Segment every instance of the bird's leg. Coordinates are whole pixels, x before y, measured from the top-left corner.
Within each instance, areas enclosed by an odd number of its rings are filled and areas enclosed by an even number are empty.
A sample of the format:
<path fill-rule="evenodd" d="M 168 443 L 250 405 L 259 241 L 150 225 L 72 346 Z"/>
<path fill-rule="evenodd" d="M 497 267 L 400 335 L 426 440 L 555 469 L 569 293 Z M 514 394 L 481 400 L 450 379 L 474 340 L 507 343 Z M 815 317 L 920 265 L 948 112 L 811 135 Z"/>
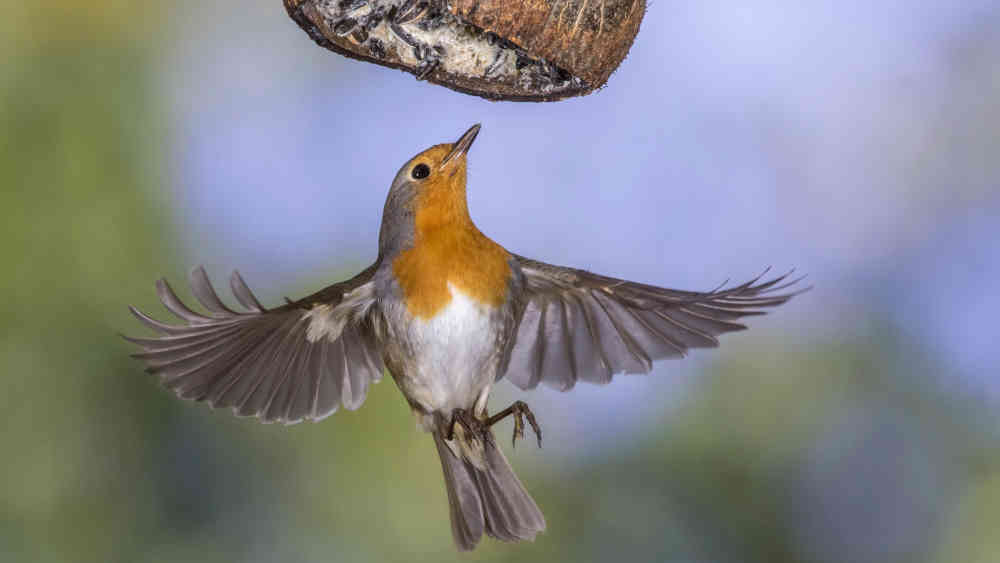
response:
<path fill-rule="evenodd" d="M 444 437 L 449 441 L 454 440 L 455 436 L 456 425 L 461 426 L 464 431 L 465 438 L 470 441 L 482 441 L 484 444 L 493 442 L 492 434 L 489 430 L 489 425 L 472 414 L 471 410 L 461 409 L 453 409 L 450 422 L 447 425 L 447 430 Z"/>
<path fill-rule="evenodd" d="M 505 409 L 487 418 L 483 423 L 487 429 L 508 416 L 514 416 L 514 427 L 512 439 L 512 444 L 516 447 L 516 439 L 524 437 L 524 419 L 526 418 L 532 429 L 536 435 L 538 447 L 541 447 L 541 441 L 542 437 L 541 430 L 534 415 L 526 403 L 522 401 L 518 400 Z"/>

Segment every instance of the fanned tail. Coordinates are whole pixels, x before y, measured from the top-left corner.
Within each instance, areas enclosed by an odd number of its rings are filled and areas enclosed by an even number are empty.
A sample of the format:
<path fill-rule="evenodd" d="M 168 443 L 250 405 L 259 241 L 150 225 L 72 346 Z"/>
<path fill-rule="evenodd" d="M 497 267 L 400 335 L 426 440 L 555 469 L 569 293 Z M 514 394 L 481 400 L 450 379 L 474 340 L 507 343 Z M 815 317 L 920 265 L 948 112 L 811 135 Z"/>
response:
<path fill-rule="evenodd" d="M 455 543 L 461 551 L 473 550 L 484 533 L 503 541 L 533 540 L 537 533 L 545 530 L 545 519 L 536 504 L 517 477 L 500 449 L 493 442 L 485 445 L 483 468 L 477 467 L 470 462 L 455 455 L 438 432 L 434 432 L 433 437 L 441 461 L 450 508 L 451 524 Z"/>

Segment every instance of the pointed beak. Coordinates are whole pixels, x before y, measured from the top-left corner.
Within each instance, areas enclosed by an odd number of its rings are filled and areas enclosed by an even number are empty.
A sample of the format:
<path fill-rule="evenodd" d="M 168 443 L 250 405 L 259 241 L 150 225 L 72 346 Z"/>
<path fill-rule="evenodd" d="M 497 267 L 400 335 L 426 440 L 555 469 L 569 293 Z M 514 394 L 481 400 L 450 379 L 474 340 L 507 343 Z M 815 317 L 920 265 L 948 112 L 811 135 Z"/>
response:
<path fill-rule="evenodd" d="M 477 123 L 468 129 L 453 145 L 451 150 L 448 154 L 442 161 L 440 166 L 443 167 L 452 160 L 466 154 L 481 129 L 481 125 Z"/>

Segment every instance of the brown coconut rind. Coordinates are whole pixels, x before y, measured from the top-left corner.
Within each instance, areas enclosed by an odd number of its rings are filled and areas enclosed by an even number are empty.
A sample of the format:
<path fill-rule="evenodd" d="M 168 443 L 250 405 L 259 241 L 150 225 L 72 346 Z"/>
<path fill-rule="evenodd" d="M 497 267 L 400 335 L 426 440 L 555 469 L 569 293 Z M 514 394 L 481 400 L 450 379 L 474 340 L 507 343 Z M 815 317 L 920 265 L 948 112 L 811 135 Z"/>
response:
<path fill-rule="evenodd" d="M 645 0 L 448 0 L 444 7 L 464 22 L 511 42 L 535 59 L 544 59 L 577 79 L 554 91 L 530 82 L 500 79 L 447 72 L 440 66 L 422 76 L 426 81 L 460 92 L 494 100 L 521 101 L 554 101 L 587 94 L 603 86 L 625 57 L 634 40 L 645 12 Z M 393 48 L 374 53 L 347 36 L 335 34 L 330 18 L 323 13 L 324 0 L 283 0 L 289 15 L 317 44 L 347 57 L 405 71 L 419 77 L 422 70 L 404 61 Z"/>
<path fill-rule="evenodd" d="M 491 2 L 480 0 L 452 0 L 449 4 L 454 14 L 486 31 L 492 32 L 513 42 L 535 57 L 544 58 L 584 80 L 590 87 L 589 92 L 604 85 L 610 76 L 625 58 L 638 32 L 645 10 L 645 0 L 495 0 Z"/>

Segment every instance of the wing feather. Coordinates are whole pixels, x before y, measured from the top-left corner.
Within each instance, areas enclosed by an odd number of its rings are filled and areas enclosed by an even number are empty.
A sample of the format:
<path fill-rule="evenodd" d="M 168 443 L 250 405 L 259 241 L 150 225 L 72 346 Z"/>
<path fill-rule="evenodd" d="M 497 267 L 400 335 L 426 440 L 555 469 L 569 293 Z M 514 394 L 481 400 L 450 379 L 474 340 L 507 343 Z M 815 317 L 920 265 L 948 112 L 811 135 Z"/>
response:
<path fill-rule="evenodd" d="M 191 271 L 189 278 L 189 282 L 192 292 L 199 303 L 205 308 L 219 318 L 223 318 L 232 316 L 241 315 L 228 307 L 223 303 L 214 289 L 203 266 L 199 266 Z"/>
<path fill-rule="evenodd" d="M 587 301 L 593 303 L 595 310 L 603 314 L 594 315 L 596 319 L 603 321 L 601 335 L 601 340 L 610 352 L 608 357 L 612 362 L 612 372 L 624 371 L 626 373 L 645 373 L 651 369 L 651 360 L 635 340 L 627 331 L 617 317 L 607 305 L 603 303 L 596 293 L 591 292 Z"/>
<path fill-rule="evenodd" d="M 727 287 L 728 282 L 708 292 L 683 291 L 632 282 L 514 256 L 524 278 L 525 293 L 515 340 L 505 376 L 522 389 L 535 388 L 540 382 L 565 392 L 581 380 L 600 384 L 609 383 L 615 373 L 648 373 L 655 360 L 684 356 L 689 349 L 718 347 L 718 335 L 746 329 L 739 319 L 765 314 L 765 309 L 780 305 L 809 288 L 786 292 L 803 278 L 790 279 L 790 273 L 763 280 L 769 270 L 744 283 Z"/>
<path fill-rule="evenodd" d="M 513 349 L 511 353 L 510 364 L 521 366 L 522 369 L 515 371 L 508 370 L 507 374 L 515 384 L 523 389 L 535 388 L 540 380 L 542 347 L 544 342 L 543 321 L 543 306 L 536 301 L 531 301 L 527 306 L 522 314 L 517 333 L 516 340 L 520 344 Z"/>
<path fill-rule="evenodd" d="M 356 277 L 324 289 L 304 299 L 269 310 L 262 305 L 237 271 L 232 274 L 229 284 L 237 301 L 247 311 L 238 311 L 224 304 L 201 266 L 190 273 L 191 292 L 207 312 L 203 314 L 188 307 L 164 279 L 156 283 L 158 297 L 167 310 L 183 321 L 179 324 L 164 323 L 130 306 L 131 312 L 158 337 L 123 337 L 141 349 L 132 356 L 146 363 L 146 371 L 156 375 L 163 385 L 185 399 L 208 402 L 212 407 L 229 407 L 239 416 L 255 416 L 266 422 L 292 423 L 305 419 L 318 420 L 334 412 L 340 404 L 352 410 L 362 405 L 370 383 L 380 380 L 383 370 L 380 350 L 371 334 L 369 314 L 374 302 L 373 265 Z M 310 330 L 318 322 L 320 330 Z"/>
<path fill-rule="evenodd" d="M 574 364 L 581 380 L 593 383 L 601 384 L 610 383 L 613 373 L 608 360 L 592 313 L 577 294 L 573 293 L 568 296 L 567 301 L 576 312 L 577 320 L 569 322 L 572 333 L 572 351 L 574 355 Z"/>
<path fill-rule="evenodd" d="M 541 381 L 556 389 L 564 391 L 573 387 L 576 377 L 571 350 L 570 334 L 567 329 L 565 310 L 562 300 L 556 299 L 548 302 L 546 306 L 546 316 L 544 326 L 544 345 L 542 349 Z"/>
<path fill-rule="evenodd" d="M 316 391 L 316 403 L 312 416 L 314 420 L 320 420 L 336 412 L 341 401 L 342 374 L 343 370 L 340 364 L 341 356 L 338 352 L 340 341 L 322 341 L 321 345 L 324 358 L 321 374 L 320 385 Z"/>
<path fill-rule="evenodd" d="M 230 278 L 230 284 L 231 290 L 234 296 L 241 305 L 252 312 L 258 313 L 262 313 L 266 311 L 249 288 L 238 271 L 234 270 Z"/>

